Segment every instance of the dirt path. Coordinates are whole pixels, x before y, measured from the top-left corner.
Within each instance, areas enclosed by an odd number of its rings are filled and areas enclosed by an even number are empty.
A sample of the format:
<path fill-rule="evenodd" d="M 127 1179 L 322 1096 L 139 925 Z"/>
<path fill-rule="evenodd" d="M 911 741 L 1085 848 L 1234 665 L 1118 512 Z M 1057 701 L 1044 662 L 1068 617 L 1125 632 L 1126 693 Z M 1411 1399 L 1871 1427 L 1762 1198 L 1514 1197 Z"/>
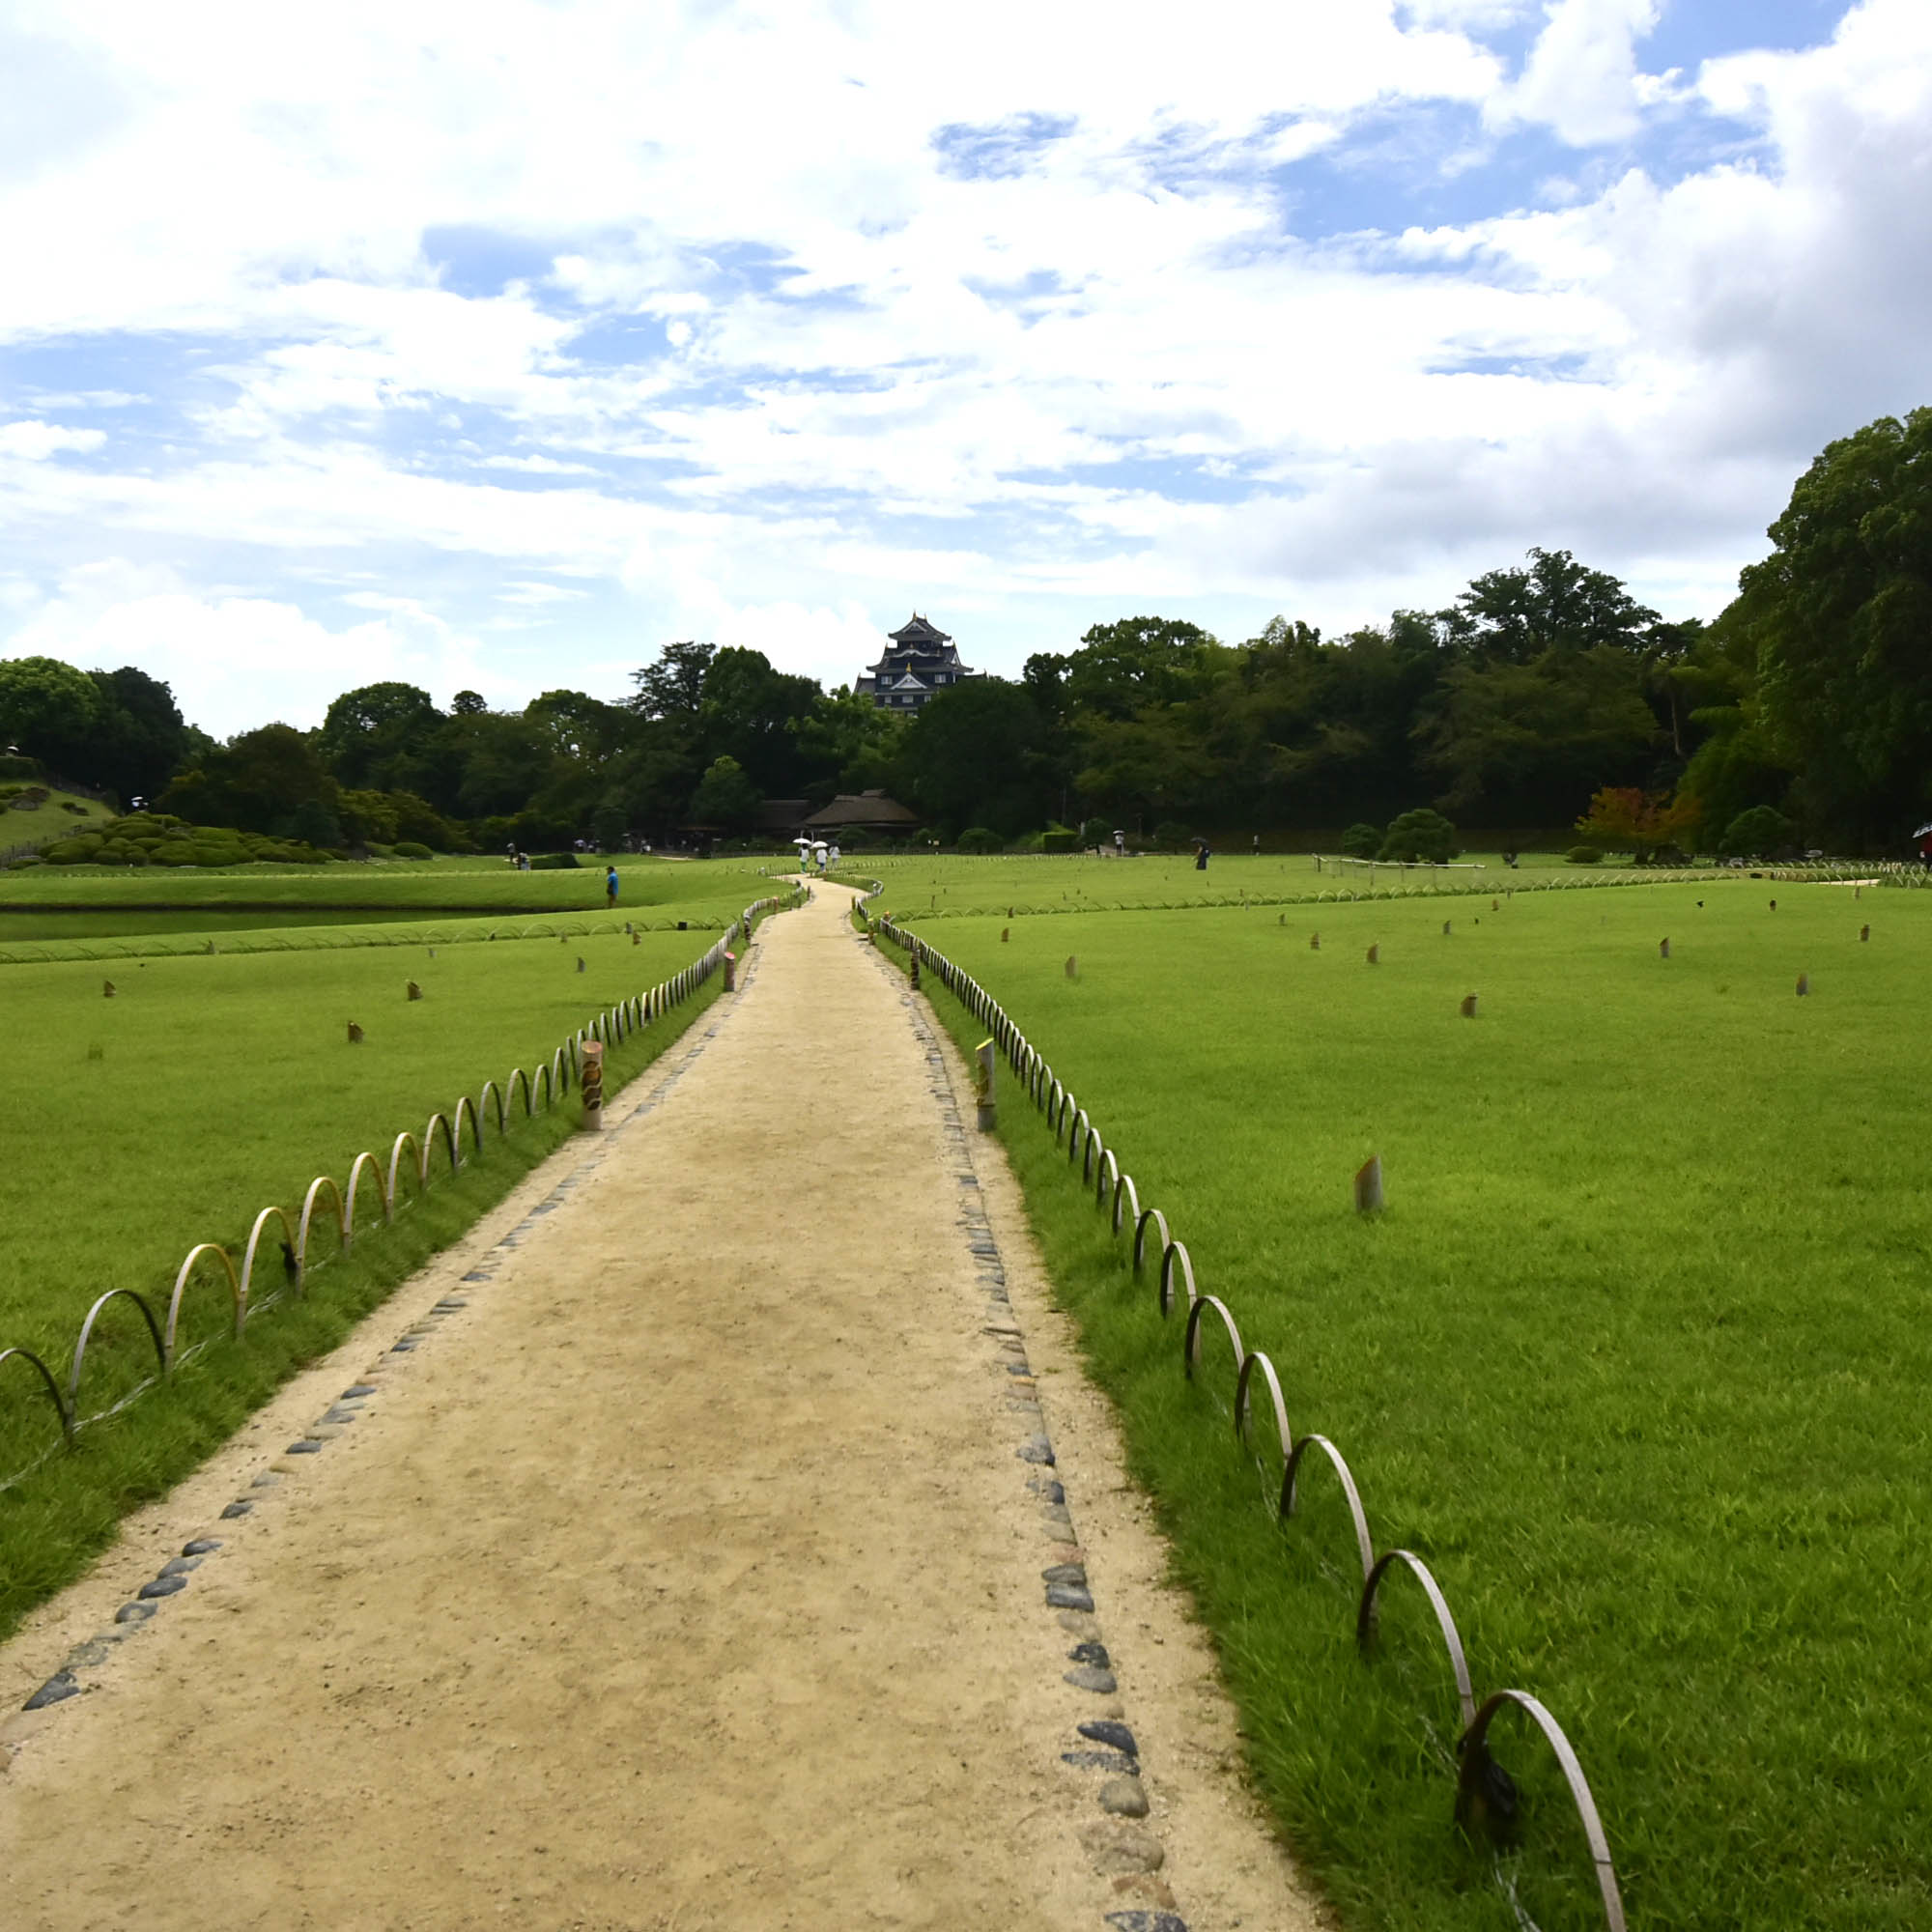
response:
<path fill-rule="evenodd" d="M 1297 1928 L 1317 1922 L 1235 1776 L 1236 1736 L 1201 1640 L 1158 1579 L 1162 1553 L 1122 1476 L 1104 1407 L 1074 1373 L 1003 1162 L 957 1122 L 964 1075 L 917 1006 L 844 923 L 839 893 L 764 927 L 749 983 L 613 1106 L 614 1130 L 573 1144 L 191 1481 L 136 1520 L 96 1570 L 0 1650 L 0 1708 L 15 1710 L 69 1651 L 78 1694 L 0 1725 L 0 1867 L 9 1927 L 813 1928 Z M 221 1538 L 147 1620 L 115 1623 L 117 1609 L 191 1539 Z M 1016 1453 L 1048 1433 L 1056 1465 Z"/>

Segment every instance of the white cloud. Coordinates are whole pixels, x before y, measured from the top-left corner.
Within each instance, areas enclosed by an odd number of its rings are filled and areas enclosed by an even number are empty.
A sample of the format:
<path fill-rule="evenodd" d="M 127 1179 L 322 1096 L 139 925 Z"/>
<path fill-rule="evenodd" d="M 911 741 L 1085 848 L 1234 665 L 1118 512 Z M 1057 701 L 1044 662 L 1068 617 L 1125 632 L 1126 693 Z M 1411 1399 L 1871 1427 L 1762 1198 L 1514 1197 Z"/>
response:
<path fill-rule="evenodd" d="M 1527 121 L 1546 125 L 1570 146 L 1581 147 L 1627 139 L 1638 130 L 1641 107 L 1666 91 L 1657 80 L 1638 74 L 1634 47 L 1657 24 L 1662 0 L 1550 0 L 1545 9 L 1546 21 L 1519 81 L 1485 102 L 1485 115 L 1493 127 Z"/>
<path fill-rule="evenodd" d="M 318 724 L 333 696 L 361 684 L 391 678 L 422 684 L 446 704 L 456 689 L 468 687 L 508 698 L 514 694 L 478 663 L 472 641 L 410 600 L 382 599 L 383 616 L 333 630 L 285 602 L 252 596 L 207 597 L 184 586 L 172 572 L 113 558 L 75 570 L 6 639 L 4 656 L 49 655 L 86 668 L 132 665 L 170 683 L 190 721 L 220 737 L 276 719 L 304 728 Z"/>
<path fill-rule="evenodd" d="M 63 450 L 90 451 L 101 446 L 106 440 L 103 432 L 92 429 L 74 429 L 32 419 L 0 424 L 0 456 L 13 456 L 31 462 L 40 462 Z"/>

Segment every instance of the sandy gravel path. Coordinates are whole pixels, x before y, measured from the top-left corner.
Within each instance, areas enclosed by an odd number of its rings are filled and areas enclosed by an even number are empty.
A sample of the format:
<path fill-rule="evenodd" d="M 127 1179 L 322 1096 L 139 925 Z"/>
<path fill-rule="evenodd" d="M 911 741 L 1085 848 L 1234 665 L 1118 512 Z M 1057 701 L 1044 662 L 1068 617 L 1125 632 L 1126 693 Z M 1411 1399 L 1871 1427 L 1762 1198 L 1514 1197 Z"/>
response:
<path fill-rule="evenodd" d="M 0 1869 L 8 1927 L 812 1928 L 1295 1928 L 1319 1922 L 1237 1780 L 1237 1739 L 1204 1644 L 1160 1580 L 1161 1549 L 1124 1478 L 1104 1406 L 1079 1378 L 997 1153 L 958 1125 L 965 1074 L 922 1009 L 843 921 L 837 892 L 763 928 L 748 982 L 611 1109 L 618 1126 L 565 1150 L 169 1499 L 137 1517 L 103 1561 L 0 1651 L 0 1707 L 14 1711 L 67 1655 L 82 1694 L 0 1724 Z M 221 1538 L 147 1622 L 113 1622 L 161 1562 L 197 1537 Z M 1044 1568 L 1085 1577 L 1096 1612 L 1048 1606 Z M 1015 1453 L 1044 1431 L 1055 1466 Z"/>

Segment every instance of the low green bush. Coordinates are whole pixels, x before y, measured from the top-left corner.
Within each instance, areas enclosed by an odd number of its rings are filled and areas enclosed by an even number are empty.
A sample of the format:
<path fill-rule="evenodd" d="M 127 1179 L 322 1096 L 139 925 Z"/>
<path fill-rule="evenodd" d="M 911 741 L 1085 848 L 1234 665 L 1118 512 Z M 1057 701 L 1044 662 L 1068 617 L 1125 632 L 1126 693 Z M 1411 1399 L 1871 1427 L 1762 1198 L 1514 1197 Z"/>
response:
<path fill-rule="evenodd" d="M 1401 814 L 1391 823 L 1376 856 L 1380 860 L 1406 863 L 1446 864 L 1457 856 L 1459 848 L 1455 827 L 1444 816 L 1425 807 Z"/>
<path fill-rule="evenodd" d="M 395 856 L 413 861 L 431 861 L 434 856 L 432 850 L 426 845 L 414 840 L 401 840 L 392 847 Z"/>
<path fill-rule="evenodd" d="M 573 869 L 579 867 L 579 862 L 575 854 L 570 852 L 558 852 L 550 854 L 533 856 L 529 863 L 531 871 L 548 870 Z"/>
<path fill-rule="evenodd" d="M 1341 848 L 1344 855 L 1359 859 L 1375 859 L 1381 846 L 1384 835 L 1379 828 L 1365 822 L 1359 822 L 1348 828 L 1341 838 Z"/>
<path fill-rule="evenodd" d="M 1601 864 L 1604 855 L 1602 850 L 1595 846 L 1579 844 L 1569 848 L 1566 854 L 1566 863 L 1574 865 L 1588 866 Z"/>
<path fill-rule="evenodd" d="M 1005 842 L 995 831 L 983 826 L 968 827 L 960 835 L 955 848 L 962 854 L 987 856 L 1000 853 L 1005 847 Z"/>
<path fill-rule="evenodd" d="M 1057 827 L 1047 830 L 1041 837 L 1041 849 L 1048 854 L 1068 855 L 1079 849 L 1079 834 L 1070 829 Z"/>

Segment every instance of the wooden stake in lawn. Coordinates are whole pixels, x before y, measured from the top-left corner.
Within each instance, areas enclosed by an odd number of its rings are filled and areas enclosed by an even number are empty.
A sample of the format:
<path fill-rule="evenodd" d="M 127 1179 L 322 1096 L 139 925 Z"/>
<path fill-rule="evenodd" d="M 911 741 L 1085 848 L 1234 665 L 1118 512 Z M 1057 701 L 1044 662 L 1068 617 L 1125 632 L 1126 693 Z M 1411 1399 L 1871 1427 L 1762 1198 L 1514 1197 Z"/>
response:
<path fill-rule="evenodd" d="M 114 982 L 110 980 L 103 980 L 103 998 L 111 999 L 116 996 L 116 988 Z"/>
<path fill-rule="evenodd" d="M 1321 938 L 1319 932 L 1315 932 L 1311 936 L 1309 944 L 1311 950 L 1319 951 L 1321 947 Z"/>
<path fill-rule="evenodd" d="M 419 984 L 412 980 L 407 982 L 406 997 L 409 1002 L 420 1001 L 423 997 L 423 991 Z"/>
<path fill-rule="evenodd" d="M 1796 994 L 1800 997 L 1804 997 L 1809 995 L 1808 974 L 1801 973 L 1798 978 L 1796 988 Z"/>
<path fill-rule="evenodd" d="M 597 1041 L 583 1041 L 581 1050 L 582 1059 L 579 1078 L 585 1128 L 599 1131 L 604 1126 L 603 1089 L 604 1045 Z"/>
<path fill-rule="evenodd" d="M 1861 943 L 1865 943 L 1869 941 L 1870 927 L 1868 923 L 1861 925 L 1860 935 Z"/>
<path fill-rule="evenodd" d="M 1373 1155 L 1356 1172 L 1353 1179 L 1354 1205 L 1357 1212 L 1364 1214 L 1381 1212 L 1384 1207 L 1382 1166 L 1378 1155 Z"/>
<path fill-rule="evenodd" d="M 1378 944 L 1372 944 L 1367 950 L 1366 958 L 1367 964 L 1376 965 L 1379 963 L 1379 951 Z"/>
<path fill-rule="evenodd" d="M 1446 937 L 1452 934 L 1452 921 L 1444 921 L 1442 927 L 1442 935 Z"/>
<path fill-rule="evenodd" d="M 1070 980 L 1077 980 L 1077 956 L 1068 954 L 1065 969 L 1066 978 Z"/>
<path fill-rule="evenodd" d="M 347 1024 L 347 1040 L 349 1044 L 360 1044 L 364 1038 L 364 1031 L 359 1025 L 352 1020 Z"/>
<path fill-rule="evenodd" d="M 1669 939 L 1666 937 L 1660 942 L 1660 958 L 1667 960 L 1671 955 Z"/>
<path fill-rule="evenodd" d="M 1464 997 L 1460 1004 L 1459 1009 L 1461 1016 L 1471 1020 L 1478 1016 L 1478 995 L 1473 992 Z"/>
<path fill-rule="evenodd" d="M 1009 942 L 1009 927 L 1003 927 L 1001 937 L 1001 943 L 1005 944 Z"/>
<path fill-rule="evenodd" d="M 993 1132 L 997 1124 L 997 1107 L 995 1086 L 995 1044 L 989 1037 L 979 1044 L 974 1053 L 975 1092 L 978 1129 L 982 1132 Z"/>

